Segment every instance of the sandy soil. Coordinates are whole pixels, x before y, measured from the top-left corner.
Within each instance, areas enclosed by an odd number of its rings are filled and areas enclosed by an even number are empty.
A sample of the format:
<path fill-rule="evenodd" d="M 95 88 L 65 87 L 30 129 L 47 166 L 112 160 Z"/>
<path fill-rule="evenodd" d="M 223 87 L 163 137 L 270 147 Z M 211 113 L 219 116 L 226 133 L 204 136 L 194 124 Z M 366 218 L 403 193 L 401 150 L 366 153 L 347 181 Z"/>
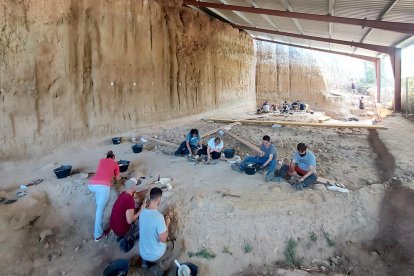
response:
<path fill-rule="evenodd" d="M 381 210 L 384 196 L 389 188 L 388 183 L 381 183 L 377 170 L 375 153 L 368 141 L 368 133 L 305 128 L 237 126 L 230 131 L 254 143 L 259 143 L 263 135 L 270 134 L 278 149 L 278 159 L 289 157 L 294 146 L 299 142 L 306 142 L 317 155 L 320 175 L 335 178 L 351 190 L 348 194 L 332 192 L 319 185 L 302 192 L 295 192 L 288 183 L 266 183 L 262 174 L 251 176 L 233 172 L 227 162 L 221 161 L 215 165 L 195 164 L 183 158 L 163 154 L 158 148 L 133 155 L 130 141 L 116 146 L 109 144 L 109 139 L 89 140 L 77 145 L 70 145 L 30 160 L 15 162 L 2 162 L 0 169 L 0 187 L 11 199 L 20 185 L 42 177 L 43 182 L 27 189 L 28 195 L 9 205 L 0 205 L 0 252 L 1 256 L 0 269 L 7 275 L 99 275 L 108 261 L 117 258 L 136 258 L 138 254 L 137 246 L 127 255 L 120 252 L 113 236 L 96 244 L 92 237 L 94 214 L 94 200 L 80 173 L 58 181 L 51 170 L 61 164 L 70 164 L 84 172 L 94 171 L 98 161 L 108 149 L 114 149 L 117 158 L 131 160 L 130 172 L 136 176 L 147 176 L 146 184 L 159 176 L 173 178 L 173 189 L 165 193 L 164 207 L 174 202 L 178 223 L 176 235 L 179 241 L 184 240 L 179 261 L 191 261 L 200 267 L 200 275 L 291 275 L 305 275 L 306 271 L 278 269 L 286 263 L 285 250 L 290 238 L 297 242 L 296 257 L 303 267 L 310 267 L 343 273 L 351 271 L 353 275 L 386 275 L 390 264 L 384 261 L 384 252 L 376 250 L 372 245 L 374 239 L 381 236 Z M 401 118 L 394 117 L 386 120 L 386 124 L 397 128 L 390 131 L 381 131 L 379 136 L 396 149 L 392 152 L 397 160 L 397 171 L 403 168 L 409 172 L 409 156 L 398 145 L 413 136 L 413 125 Z M 191 126 L 197 126 L 203 132 L 217 127 L 217 124 L 199 122 L 171 127 L 165 124 L 148 129 L 141 129 L 138 134 L 145 134 L 178 143 Z M 203 248 L 210 250 L 217 256 L 212 260 L 196 257 L 189 258 L 188 253 L 198 251 Z M 216 191 L 224 189 L 242 197 L 224 197 Z M 107 217 L 117 194 L 114 188 L 106 210 Z M 338 264 L 331 267 L 329 258 L 340 256 Z M 236 141 L 223 137 L 226 145 L 236 146 Z M 40 242 L 40 234 L 53 233 Z M 248 153 L 247 149 L 239 145 L 239 153 Z M 393 136 L 394 131 L 402 131 L 402 136 Z M 141 275 L 140 269 L 136 269 L 131 275 Z M 329 267 L 320 264 L 328 260 Z M 405 172 L 404 177 L 413 179 Z M 397 127 L 401 123 L 404 130 Z"/>

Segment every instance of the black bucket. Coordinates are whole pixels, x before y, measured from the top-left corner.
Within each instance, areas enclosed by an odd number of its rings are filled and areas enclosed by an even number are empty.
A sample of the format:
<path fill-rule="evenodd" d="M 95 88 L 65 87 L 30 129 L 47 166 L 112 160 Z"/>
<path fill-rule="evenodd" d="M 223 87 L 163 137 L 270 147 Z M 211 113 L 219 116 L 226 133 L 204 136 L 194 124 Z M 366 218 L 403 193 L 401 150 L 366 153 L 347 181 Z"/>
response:
<path fill-rule="evenodd" d="M 116 145 L 121 143 L 122 141 L 122 137 L 116 137 L 112 138 L 113 145 L 114 143 Z"/>
<path fill-rule="evenodd" d="M 116 259 L 108 264 L 105 268 L 103 272 L 103 276 L 125 276 L 128 274 L 129 268 L 129 261 L 126 259 Z"/>
<path fill-rule="evenodd" d="M 136 144 L 132 146 L 132 149 L 134 153 L 138 153 L 142 152 L 143 146 L 141 145 Z"/>
<path fill-rule="evenodd" d="M 118 162 L 120 170 L 120 172 L 126 172 L 128 169 L 130 162 L 131 161 L 123 160 L 119 160 Z"/>
<path fill-rule="evenodd" d="M 251 166 L 250 168 L 250 166 L 246 166 L 244 170 L 246 174 L 250 175 L 254 175 L 256 172 L 256 168 L 255 166 Z"/>
<path fill-rule="evenodd" d="M 235 153 L 235 149 L 233 148 L 227 148 L 229 149 L 225 149 L 224 152 L 225 158 L 229 159 L 234 157 Z"/>
<path fill-rule="evenodd" d="M 72 167 L 71 165 L 62 165 L 61 167 L 54 169 L 54 172 L 56 176 L 58 179 L 65 178 L 70 175 Z"/>
<path fill-rule="evenodd" d="M 184 265 L 188 266 L 191 272 L 191 276 L 197 276 L 198 274 L 198 266 L 197 266 L 192 263 L 183 263 L 180 265 Z M 176 269 L 176 275 L 178 276 L 178 266 Z"/>

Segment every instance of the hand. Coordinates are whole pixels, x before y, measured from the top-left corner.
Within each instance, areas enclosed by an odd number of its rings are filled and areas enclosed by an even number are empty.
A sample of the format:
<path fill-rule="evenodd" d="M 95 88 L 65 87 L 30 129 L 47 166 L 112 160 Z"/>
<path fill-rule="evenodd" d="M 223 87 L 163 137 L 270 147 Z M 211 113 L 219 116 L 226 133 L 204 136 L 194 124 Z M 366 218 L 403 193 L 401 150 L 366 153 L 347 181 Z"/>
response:
<path fill-rule="evenodd" d="M 302 182 L 304 181 L 304 178 L 301 178 L 297 181 Z"/>
<path fill-rule="evenodd" d="M 188 157 L 192 157 L 192 154 L 190 153 L 189 152 Z"/>
<path fill-rule="evenodd" d="M 211 158 L 211 156 L 208 156 L 207 159 L 210 160 Z"/>

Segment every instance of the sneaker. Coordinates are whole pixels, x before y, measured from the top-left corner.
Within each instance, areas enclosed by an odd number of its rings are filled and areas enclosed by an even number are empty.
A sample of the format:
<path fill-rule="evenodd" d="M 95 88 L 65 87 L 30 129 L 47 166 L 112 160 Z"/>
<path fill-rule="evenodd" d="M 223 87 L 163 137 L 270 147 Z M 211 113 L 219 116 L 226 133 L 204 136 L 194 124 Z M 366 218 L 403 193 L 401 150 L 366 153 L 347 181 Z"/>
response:
<path fill-rule="evenodd" d="M 103 233 L 100 237 L 96 238 L 95 237 L 95 242 L 97 242 L 101 240 L 103 238 L 110 233 L 111 229 L 110 231 L 110 228 L 106 228 L 108 229 L 105 229 Z"/>
<path fill-rule="evenodd" d="M 233 164 L 232 163 L 231 168 L 232 170 L 237 172 L 241 172 L 242 171 L 239 165 Z"/>
<path fill-rule="evenodd" d="M 299 191 L 303 190 L 304 188 L 303 182 L 296 182 L 294 185 L 295 189 Z"/>

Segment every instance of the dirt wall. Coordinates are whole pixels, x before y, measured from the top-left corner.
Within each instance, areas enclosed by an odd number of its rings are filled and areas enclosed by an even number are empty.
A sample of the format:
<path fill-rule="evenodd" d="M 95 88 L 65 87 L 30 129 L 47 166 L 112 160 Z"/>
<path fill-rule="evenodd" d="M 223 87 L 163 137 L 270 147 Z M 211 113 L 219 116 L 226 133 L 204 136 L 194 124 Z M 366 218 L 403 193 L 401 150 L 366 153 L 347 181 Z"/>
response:
<path fill-rule="evenodd" d="M 204 14 L 172 5 L 164 6 L 163 1 L 141 0 L 122 1 L 74 0 L 68 1 L 0 0 L 0 28 L 2 32 L 0 39 L 1 58 L 0 123 L 0 160 L 27 156 L 41 149 L 87 137 L 133 129 L 142 124 L 191 115 L 224 108 L 236 109 L 255 106 L 255 59 L 253 41 L 245 34 Z"/>
<path fill-rule="evenodd" d="M 363 61 L 357 59 L 313 51 L 265 42 L 257 41 L 256 44 L 257 53 L 256 76 L 256 94 L 257 104 L 260 105 L 263 101 L 268 100 L 273 103 L 282 104 L 284 100 L 291 102 L 298 100 L 310 104 L 312 109 L 322 109 L 328 113 L 336 115 L 349 112 L 349 105 L 342 99 L 337 99 L 332 97 L 328 92 L 351 93 L 351 78 L 358 79 L 365 74 Z"/>
<path fill-rule="evenodd" d="M 298 49 L 291 47 L 258 41 L 256 44 L 257 49 L 256 82 L 256 96 L 258 104 L 266 100 L 280 104 L 285 100 L 292 102 L 296 100 L 300 100 L 306 102 L 312 106 L 325 104 L 326 100 L 323 93 L 327 90 L 325 84 L 320 68 L 315 59 Z"/>

